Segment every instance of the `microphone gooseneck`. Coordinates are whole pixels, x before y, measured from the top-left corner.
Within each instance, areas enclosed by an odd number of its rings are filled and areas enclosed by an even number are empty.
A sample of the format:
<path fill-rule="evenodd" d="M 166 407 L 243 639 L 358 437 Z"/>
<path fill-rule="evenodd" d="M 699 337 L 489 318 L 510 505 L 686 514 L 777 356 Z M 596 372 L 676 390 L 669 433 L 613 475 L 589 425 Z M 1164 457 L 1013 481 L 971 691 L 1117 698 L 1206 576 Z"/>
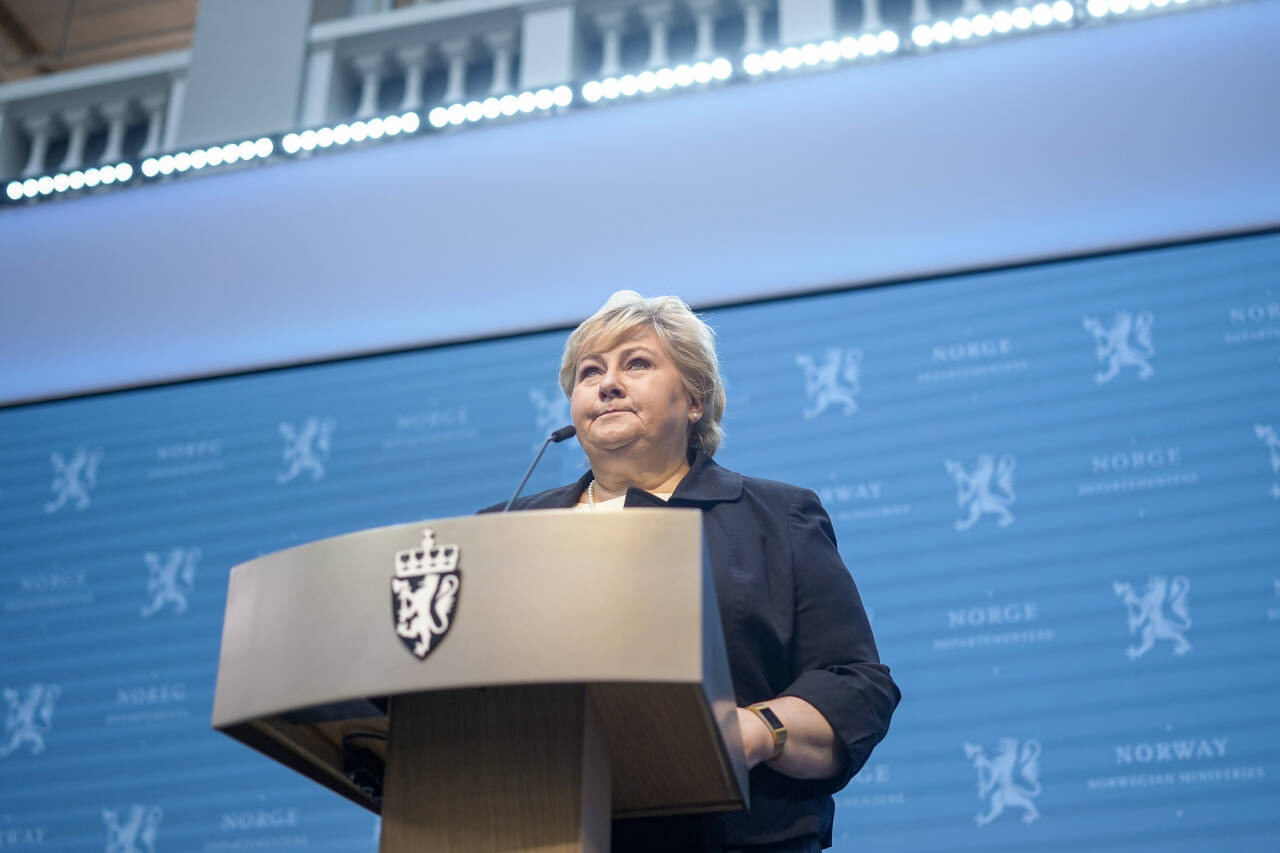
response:
<path fill-rule="evenodd" d="M 572 437 L 577 433 L 574 425 L 567 425 L 554 431 L 545 439 L 512 496 L 508 501 L 502 511 L 504 513 L 508 511 L 526 484 L 536 466 L 550 443 L 558 443 Z"/>

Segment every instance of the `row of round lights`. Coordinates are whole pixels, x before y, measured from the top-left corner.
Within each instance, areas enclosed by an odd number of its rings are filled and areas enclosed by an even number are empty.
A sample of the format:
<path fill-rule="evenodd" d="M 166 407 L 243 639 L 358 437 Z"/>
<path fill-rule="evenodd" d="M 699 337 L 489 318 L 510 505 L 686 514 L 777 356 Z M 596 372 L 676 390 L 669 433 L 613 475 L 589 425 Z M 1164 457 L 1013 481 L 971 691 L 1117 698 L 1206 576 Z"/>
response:
<path fill-rule="evenodd" d="M 143 175 L 148 178 L 201 170 L 205 168 L 269 157 L 274 152 L 274 144 L 269 138 L 263 137 L 256 140 L 246 141 L 147 158 L 142 162 L 140 169 Z"/>
<path fill-rule="evenodd" d="M 723 57 L 708 61 L 704 61 L 619 76 L 589 81 L 581 87 L 581 95 L 588 103 L 632 97 L 638 95 L 708 84 L 729 79 L 733 73 L 732 63 Z"/>
<path fill-rule="evenodd" d="M 865 34 L 859 37 L 846 37 L 838 41 L 830 40 L 819 43 L 812 43 L 759 53 L 749 53 L 743 59 L 743 71 L 752 76 L 830 64 L 865 57 L 895 54 L 901 45 L 896 33 L 886 30 L 876 34 Z"/>
<path fill-rule="evenodd" d="M 1075 18 L 1075 6 L 1068 0 L 1058 0 L 1052 3 L 1038 3 L 1030 7 L 1020 6 L 1010 10 L 1000 10 L 990 14 L 982 13 L 969 17 L 959 17 L 950 21 L 938 21 L 932 24 L 920 24 L 914 27 L 911 34 L 912 40 L 918 47 L 924 48 L 956 42 L 964 42 L 1012 32 L 1068 24 Z"/>
<path fill-rule="evenodd" d="M 396 136 L 402 133 L 409 134 L 415 133 L 420 127 L 421 121 L 417 112 L 407 112 L 400 115 L 392 115 L 316 129 L 309 129 L 301 132 L 286 134 L 281 141 L 281 149 L 288 154 L 296 154 L 302 151 L 308 152 L 318 149 L 326 149 L 331 147 Z"/>
<path fill-rule="evenodd" d="M 1102 18 L 1110 16 L 1119 16 L 1134 13 L 1140 14 L 1154 10 L 1161 10 L 1171 7 L 1181 7 L 1186 5 L 1190 0 L 1088 0 L 1086 7 L 1088 14 L 1094 18 Z"/>
<path fill-rule="evenodd" d="M 117 164 L 109 164 L 87 169 L 11 181 L 6 186 L 5 194 L 11 201 L 17 201 L 95 187 L 129 182 L 134 176 L 134 169 L 128 162 L 122 162 Z"/>
<path fill-rule="evenodd" d="M 569 86 L 561 85 L 552 89 L 546 88 L 467 102 L 433 108 L 428 114 L 428 121 L 431 126 L 438 129 L 465 124 L 536 112 L 548 112 L 554 109 L 569 107 L 573 101 L 573 93 Z"/>

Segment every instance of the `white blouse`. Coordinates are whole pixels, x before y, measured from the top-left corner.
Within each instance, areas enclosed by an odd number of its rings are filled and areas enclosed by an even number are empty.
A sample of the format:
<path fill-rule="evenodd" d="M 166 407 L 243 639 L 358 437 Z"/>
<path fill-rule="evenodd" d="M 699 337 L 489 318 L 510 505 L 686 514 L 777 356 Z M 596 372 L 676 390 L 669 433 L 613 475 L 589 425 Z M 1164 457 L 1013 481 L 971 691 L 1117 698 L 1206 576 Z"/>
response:
<path fill-rule="evenodd" d="M 601 501 L 596 501 L 594 507 L 585 502 L 580 502 L 574 506 L 574 510 L 585 511 L 620 511 L 624 509 L 626 494 L 617 497 Z M 650 493 L 657 497 L 667 502 L 670 498 L 672 493 Z"/>

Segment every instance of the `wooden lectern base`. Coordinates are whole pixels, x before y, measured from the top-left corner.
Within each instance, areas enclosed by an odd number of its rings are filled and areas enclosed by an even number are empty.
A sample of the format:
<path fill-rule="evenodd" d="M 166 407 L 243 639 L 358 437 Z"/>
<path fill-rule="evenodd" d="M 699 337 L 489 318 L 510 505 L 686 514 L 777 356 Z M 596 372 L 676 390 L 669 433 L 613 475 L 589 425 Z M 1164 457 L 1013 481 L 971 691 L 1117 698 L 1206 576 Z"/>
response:
<path fill-rule="evenodd" d="M 391 699 L 388 760 L 384 782 L 380 853 L 517 853 L 524 850 L 545 853 L 608 853 L 610 846 L 611 806 L 610 757 L 598 713 L 584 686 L 537 685 L 517 687 L 483 688 L 400 695 Z"/>

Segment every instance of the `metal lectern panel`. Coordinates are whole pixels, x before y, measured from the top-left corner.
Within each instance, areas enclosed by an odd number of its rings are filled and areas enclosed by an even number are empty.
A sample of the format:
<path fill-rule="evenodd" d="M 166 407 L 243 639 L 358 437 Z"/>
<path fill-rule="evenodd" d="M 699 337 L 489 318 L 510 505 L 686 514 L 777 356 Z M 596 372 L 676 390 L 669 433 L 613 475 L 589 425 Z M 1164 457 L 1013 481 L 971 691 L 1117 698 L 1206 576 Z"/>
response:
<path fill-rule="evenodd" d="M 737 744 L 733 696 L 712 580 L 702 544 L 701 513 L 685 509 L 637 509 L 599 514 L 555 510 L 450 518 L 366 530 L 289 549 L 235 567 L 231 572 L 213 718 L 216 727 L 364 805 L 373 806 L 343 775 L 341 741 L 346 731 L 386 732 L 376 700 L 396 694 L 541 684 L 596 684 L 597 701 L 625 715 L 624 703 L 608 703 L 608 685 L 665 685 L 686 693 L 720 735 Z M 394 585 L 398 555 L 421 552 L 424 530 L 430 528 L 441 559 L 433 569 L 456 571 L 449 602 L 418 609 L 444 631 L 418 646 L 397 633 Z M 716 742 L 718 772 L 724 785 L 700 807 L 730 808 L 746 792 L 745 773 L 734 749 Z M 661 811 L 665 804 L 640 798 L 624 811 Z"/>

